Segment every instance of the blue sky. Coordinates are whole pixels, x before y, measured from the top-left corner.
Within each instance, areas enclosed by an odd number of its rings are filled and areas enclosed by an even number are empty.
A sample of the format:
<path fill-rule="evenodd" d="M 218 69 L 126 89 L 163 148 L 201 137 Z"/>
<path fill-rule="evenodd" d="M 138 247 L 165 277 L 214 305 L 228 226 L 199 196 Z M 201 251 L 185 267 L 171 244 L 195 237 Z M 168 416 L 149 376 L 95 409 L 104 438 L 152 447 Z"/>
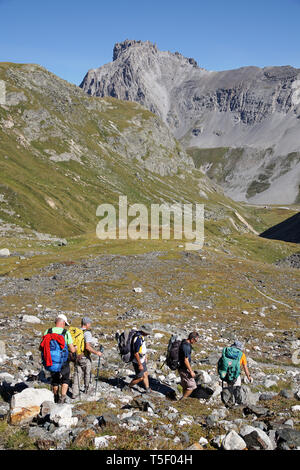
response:
<path fill-rule="evenodd" d="M 262 67 L 272 65 L 290 65 L 300 68 L 300 0 L 205 0 L 149 0 L 115 0 L 111 1 L 91 0 L 0 0 L 0 62 L 38 63 L 62 78 L 78 85 L 87 71 L 111 61 L 114 43 L 127 39 L 148 40 L 156 43 L 159 49 L 173 52 L 177 51 L 188 57 L 193 57 L 201 67 L 211 70 L 225 70 L 250 65 Z"/>

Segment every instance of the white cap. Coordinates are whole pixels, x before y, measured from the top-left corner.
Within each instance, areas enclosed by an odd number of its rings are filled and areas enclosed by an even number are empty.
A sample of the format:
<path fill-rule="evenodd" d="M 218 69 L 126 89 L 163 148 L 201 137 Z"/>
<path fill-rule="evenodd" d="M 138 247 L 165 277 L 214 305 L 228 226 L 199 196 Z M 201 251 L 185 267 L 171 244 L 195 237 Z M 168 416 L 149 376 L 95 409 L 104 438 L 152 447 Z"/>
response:
<path fill-rule="evenodd" d="M 66 325 L 70 326 L 69 325 L 67 318 L 64 314 L 58 314 L 56 318 L 62 319 L 66 324 Z"/>

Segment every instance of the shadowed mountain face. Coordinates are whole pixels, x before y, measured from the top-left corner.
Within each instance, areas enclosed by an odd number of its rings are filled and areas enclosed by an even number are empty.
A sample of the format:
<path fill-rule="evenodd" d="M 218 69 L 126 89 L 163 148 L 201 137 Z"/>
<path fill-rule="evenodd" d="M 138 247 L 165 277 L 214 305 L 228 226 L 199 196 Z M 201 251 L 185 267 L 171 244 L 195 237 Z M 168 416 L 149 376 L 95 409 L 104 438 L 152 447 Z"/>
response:
<path fill-rule="evenodd" d="M 300 243 L 300 213 L 299 213 L 272 227 L 261 234 L 260 235 L 261 237 L 295 243 Z"/>
<path fill-rule="evenodd" d="M 194 59 L 184 57 L 178 52 L 161 51 L 150 42 L 132 41 L 127 40 L 114 46 L 113 62 L 88 71 L 80 86 L 88 94 L 96 96 L 111 96 L 119 99 L 138 102 L 156 114 L 169 126 L 175 137 L 181 140 L 185 147 L 191 149 L 197 165 L 222 187 L 228 195 L 236 200 L 250 201 L 254 203 L 294 203 L 298 198 L 300 175 L 300 70 L 289 66 L 259 68 L 254 66 L 220 72 L 208 71 L 198 66 Z M 214 150 L 208 156 L 207 149 Z M 290 184 L 287 192 L 287 180 Z"/>

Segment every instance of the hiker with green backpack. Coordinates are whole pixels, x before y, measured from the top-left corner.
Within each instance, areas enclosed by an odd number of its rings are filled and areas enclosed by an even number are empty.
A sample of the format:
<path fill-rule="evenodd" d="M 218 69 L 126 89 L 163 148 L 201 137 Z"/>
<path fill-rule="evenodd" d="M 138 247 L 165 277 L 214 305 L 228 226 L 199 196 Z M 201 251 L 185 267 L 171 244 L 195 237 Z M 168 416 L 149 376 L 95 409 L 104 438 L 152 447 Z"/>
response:
<path fill-rule="evenodd" d="M 232 386 L 241 386 L 241 367 L 242 367 L 246 375 L 249 382 L 254 382 L 248 370 L 246 357 L 243 351 L 243 343 L 237 340 L 229 347 L 223 348 L 222 355 L 218 362 L 218 373 L 223 385 L 223 381 Z"/>
<path fill-rule="evenodd" d="M 84 387 L 85 385 L 84 393 L 88 394 L 91 380 L 91 375 L 92 365 L 91 354 L 96 354 L 99 358 L 102 356 L 102 352 L 98 351 L 93 348 L 94 339 L 90 330 L 92 321 L 88 316 L 81 319 L 81 328 L 70 327 L 70 331 L 73 336 L 76 347 L 76 355 L 74 359 L 74 370 L 72 390 L 72 398 L 76 399 L 80 397 L 80 384 L 83 375 Z"/>

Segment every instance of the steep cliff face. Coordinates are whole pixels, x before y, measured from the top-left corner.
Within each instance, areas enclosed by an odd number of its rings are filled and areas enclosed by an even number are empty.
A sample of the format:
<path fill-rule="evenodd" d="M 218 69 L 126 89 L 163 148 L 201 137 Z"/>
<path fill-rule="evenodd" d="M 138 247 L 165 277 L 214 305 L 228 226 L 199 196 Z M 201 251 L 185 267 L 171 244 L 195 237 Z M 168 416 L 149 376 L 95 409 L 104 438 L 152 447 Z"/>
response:
<path fill-rule="evenodd" d="M 276 194 L 280 193 L 287 181 L 281 177 L 290 171 L 294 189 L 286 200 L 283 195 L 278 195 L 281 202 L 290 203 L 297 200 L 300 180 L 300 70 L 289 66 L 260 68 L 256 67 L 244 67 L 239 69 L 220 72 L 212 72 L 199 67 L 194 59 L 183 57 L 181 54 L 158 50 L 156 45 L 149 42 L 127 41 L 114 45 L 113 62 L 87 72 L 80 86 L 89 94 L 97 96 L 112 96 L 120 99 L 139 102 L 160 117 L 169 127 L 177 138 L 181 140 L 186 148 L 229 148 L 242 149 L 243 159 L 251 158 L 251 178 L 246 177 L 245 185 L 241 185 L 241 173 L 233 168 L 228 178 L 219 178 L 218 182 L 232 195 L 241 200 L 252 200 L 257 197 L 260 202 L 272 202 Z M 256 182 L 262 175 L 268 182 L 268 190 L 272 185 L 272 191 L 264 194 L 266 187 L 256 184 L 257 192 L 252 192 Z M 270 164 L 280 168 L 279 172 L 272 173 L 263 171 L 266 166 L 270 167 L 268 157 L 271 153 L 274 160 Z M 202 154 L 202 167 L 212 164 Z M 291 155 L 293 155 L 293 165 L 291 166 Z"/>

